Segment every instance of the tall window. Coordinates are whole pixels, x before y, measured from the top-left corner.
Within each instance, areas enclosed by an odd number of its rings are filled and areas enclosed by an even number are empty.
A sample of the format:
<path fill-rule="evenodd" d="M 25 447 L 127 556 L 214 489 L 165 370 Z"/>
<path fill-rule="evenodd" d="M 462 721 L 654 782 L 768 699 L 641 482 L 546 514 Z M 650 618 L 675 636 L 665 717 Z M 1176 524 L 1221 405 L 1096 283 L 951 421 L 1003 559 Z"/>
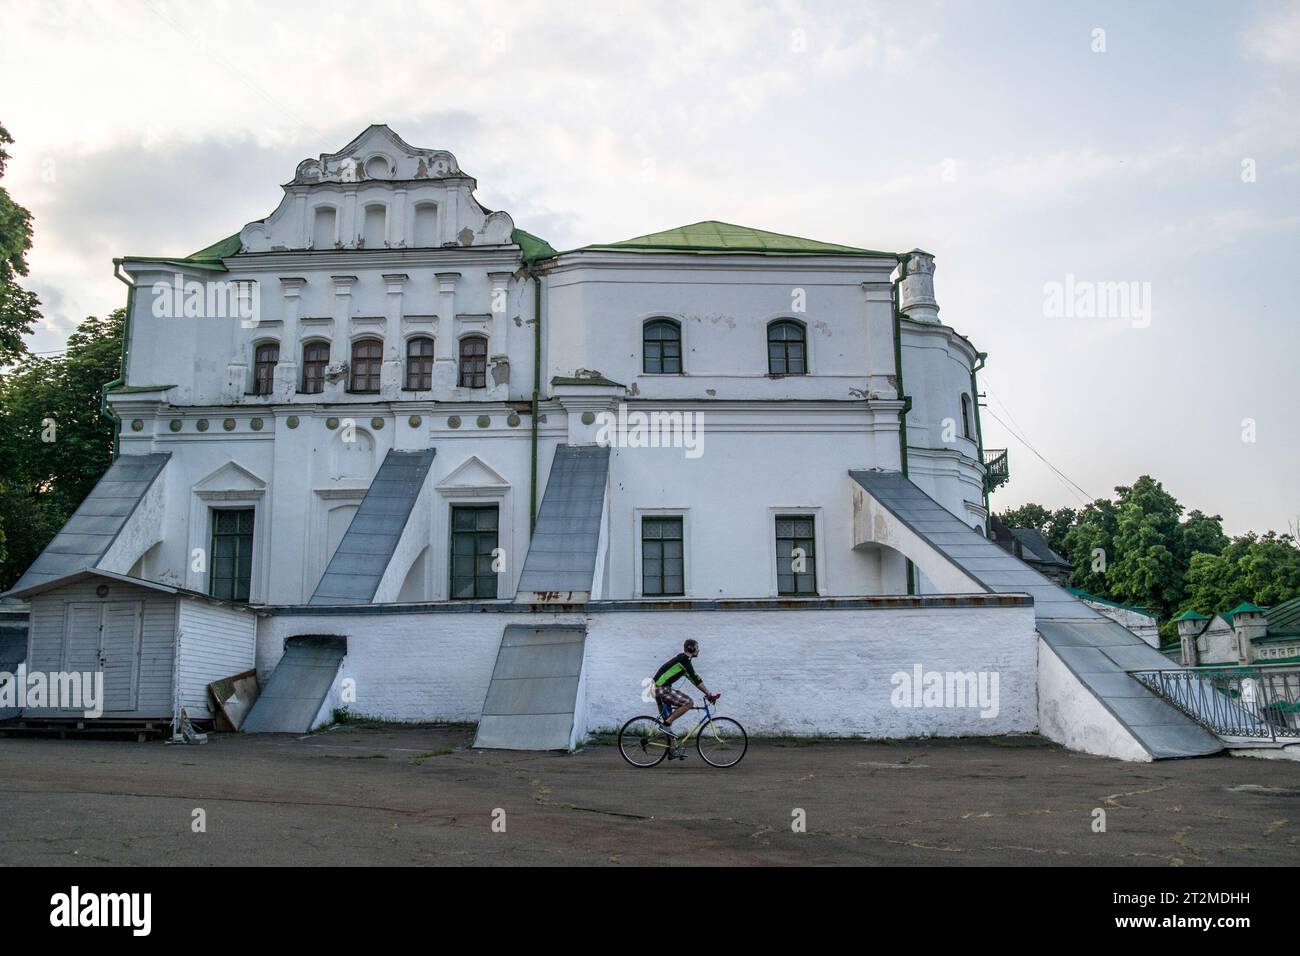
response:
<path fill-rule="evenodd" d="M 805 330 L 803 324 L 790 320 L 782 320 L 769 324 L 768 332 L 769 375 L 790 375 L 806 373 L 806 353 Z"/>
<path fill-rule="evenodd" d="M 963 393 L 961 396 L 961 407 L 963 430 L 964 437 L 974 441 L 974 431 L 972 426 L 971 413 L 971 400 L 969 395 Z"/>
<path fill-rule="evenodd" d="M 303 351 L 303 357 L 302 392 L 308 394 L 319 394 L 324 392 L 325 372 L 329 362 L 330 352 L 329 343 L 317 341 L 305 344 Z"/>
<path fill-rule="evenodd" d="M 646 596 L 684 596 L 683 520 L 680 516 L 666 517 L 647 517 L 642 518 L 642 593 Z"/>
<path fill-rule="evenodd" d="M 366 249 L 384 248 L 386 240 L 386 208 L 379 204 L 372 204 L 365 207 L 364 213 L 362 238 Z"/>
<path fill-rule="evenodd" d="M 778 515 L 775 520 L 776 528 L 776 551 L 778 594 L 783 595 L 816 595 L 814 516 L 809 515 Z"/>
<path fill-rule="evenodd" d="M 496 505 L 484 506 L 453 506 L 451 514 L 450 596 L 454 599 L 485 599 L 497 597 L 497 574 L 493 569 L 494 551 L 498 546 L 498 509 Z"/>
<path fill-rule="evenodd" d="M 377 339 L 368 338 L 355 341 L 352 345 L 351 380 L 350 392 L 375 393 L 380 392 L 380 376 L 382 365 L 382 342 Z"/>
<path fill-rule="evenodd" d="M 482 388 L 486 386 L 487 341 L 485 337 L 475 335 L 463 338 L 460 342 L 459 386 L 469 388 Z"/>
<path fill-rule="evenodd" d="M 336 237 L 336 210 L 330 206 L 322 206 L 315 209 L 313 224 L 313 248 L 317 250 L 335 249 Z"/>
<path fill-rule="evenodd" d="M 254 509 L 213 509 L 212 517 L 211 571 L 209 593 L 214 597 L 228 600 L 248 601 L 250 592 L 254 520 Z"/>
<path fill-rule="evenodd" d="M 656 319 L 645 324 L 643 334 L 643 372 L 650 374 L 677 374 L 682 372 L 681 339 L 680 327 L 676 322 L 665 319 Z"/>
<path fill-rule="evenodd" d="M 405 388 L 409 390 L 427 390 L 432 388 L 434 341 L 427 337 L 414 337 L 407 341 L 406 360 L 406 381 Z"/>
<path fill-rule="evenodd" d="M 269 395 L 273 393 L 274 379 L 274 370 L 278 360 L 279 345 L 275 343 L 266 343 L 256 347 L 254 366 L 254 395 Z"/>

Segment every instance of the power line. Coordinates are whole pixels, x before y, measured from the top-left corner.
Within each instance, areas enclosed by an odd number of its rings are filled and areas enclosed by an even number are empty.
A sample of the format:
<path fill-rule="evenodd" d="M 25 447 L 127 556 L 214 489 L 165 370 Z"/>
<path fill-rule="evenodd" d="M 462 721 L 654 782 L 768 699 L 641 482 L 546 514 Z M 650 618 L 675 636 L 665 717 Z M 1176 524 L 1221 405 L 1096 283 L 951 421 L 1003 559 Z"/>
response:
<path fill-rule="evenodd" d="M 1022 435 L 1018 433 L 990 408 L 985 406 L 990 415 L 1004 427 L 1012 437 L 1014 437 L 1037 457 L 1059 478 L 1063 481 L 1071 492 L 1077 494 L 1085 505 L 1090 503 L 1096 499 L 1088 494 L 1085 490 L 1055 466 Z"/>

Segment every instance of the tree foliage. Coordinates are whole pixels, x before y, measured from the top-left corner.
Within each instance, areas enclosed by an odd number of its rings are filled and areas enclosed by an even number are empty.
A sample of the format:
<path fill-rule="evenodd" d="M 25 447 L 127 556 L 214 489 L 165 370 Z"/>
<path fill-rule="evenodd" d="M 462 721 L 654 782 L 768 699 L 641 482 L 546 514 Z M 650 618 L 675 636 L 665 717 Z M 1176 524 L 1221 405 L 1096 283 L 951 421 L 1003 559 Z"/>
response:
<path fill-rule="evenodd" d="M 15 202 L 4 187 L 0 185 L 0 367 L 6 366 L 28 351 L 21 337 L 31 332 L 39 317 L 39 301 L 35 294 L 18 285 L 17 278 L 28 274 L 26 255 L 32 244 L 32 220 L 29 211 Z M 9 157 L 5 147 L 13 143 L 10 133 L 0 124 L 0 178 L 3 178 Z"/>
<path fill-rule="evenodd" d="M 0 459 L 0 591 L 11 586 L 68 519 L 111 462 L 114 436 L 113 423 L 101 414 L 101 387 L 118 376 L 125 311 L 121 308 L 102 319 L 91 315 L 69 336 L 66 353 L 50 359 L 33 357 L 0 379 L 0 442 L 7 451 Z"/>
<path fill-rule="evenodd" d="M 1046 536 L 1053 547 L 1073 565 L 1071 585 L 1108 600 L 1150 608 L 1166 621 L 1189 608 L 1205 614 L 1226 610 L 1245 600 L 1267 607 L 1300 595 L 1300 550 L 1294 533 L 1247 534 L 1231 539 L 1223 531 L 1221 516 L 1188 510 L 1155 479 L 1144 474 L 1130 486 L 1116 486 L 1116 497 L 1095 500 L 1078 511 L 1066 508 L 1053 512 L 1033 502 L 998 514 L 999 520 L 1011 527 L 1034 527 Z"/>

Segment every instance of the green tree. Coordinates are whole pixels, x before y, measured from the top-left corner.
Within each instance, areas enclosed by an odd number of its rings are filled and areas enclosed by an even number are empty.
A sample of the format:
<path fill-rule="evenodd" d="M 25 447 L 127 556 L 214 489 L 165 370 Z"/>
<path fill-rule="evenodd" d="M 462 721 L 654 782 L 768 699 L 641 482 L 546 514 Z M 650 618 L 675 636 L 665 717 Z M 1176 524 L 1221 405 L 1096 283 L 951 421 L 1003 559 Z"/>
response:
<path fill-rule="evenodd" d="M 1230 609 L 1243 601 L 1249 601 L 1263 607 L 1269 607 L 1300 595 L 1300 548 L 1292 535 L 1270 531 L 1260 536 L 1253 532 L 1234 538 L 1220 553 L 1198 552 L 1192 555 L 1186 577 L 1186 594 L 1181 610 L 1194 610 L 1207 615 Z"/>
<path fill-rule="evenodd" d="M 1114 537 L 1117 529 L 1116 504 L 1109 499 L 1102 498 L 1088 504 L 1079 512 L 1073 525 L 1064 535 L 1062 555 L 1074 566 L 1070 581 L 1073 586 L 1101 597 L 1110 597 L 1106 570 L 1115 557 Z"/>
<path fill-rule="evenodd" d="M 66 354 L 52 359 L 30 358 L 19 368 L 0 379 L 0 442 L 9 452 L 0 458 L 0 531 L 5 537 L 5 554 L 0 557 L 0 591 L 11 586 L 68 519 L 111 462 L 114 436 L 112 422 L 100 414 L 101 387 L 118 376 L 125 311 L 119 308 L 106 318 L 89 317 L 69 336 Z"/>
<path fill-rule="evenodd" d="M 1106 581 L 1109 592 L 1116 600 L 1156 609 L 1164 618 L 1181 600 L 1184 569 L 1176 561 L 1175 548 L 1179 539 L 1179 523 L 1183 507 L 1158 481 L 1144 474 L 1130 487 L 1117 488 L 1116 530 L 1113 539 L 1114 555 L 1107 566 Z"/>
<path fill-rule="evenodd" d="M 38 297 L 17 284 L 17 277 L 28 275 L 26 255 L 32 244 L 31 216 L 28 210 L 14 202 L 5 188 L 0 185 L 0 367 L 6 366 L 28 351 L 21 337 L 29 333 L 40 318 Z M 9 155 L 5 147 L 13 143 L 10 133 L 0 124 L 0 179 L 4 174 Z"/>

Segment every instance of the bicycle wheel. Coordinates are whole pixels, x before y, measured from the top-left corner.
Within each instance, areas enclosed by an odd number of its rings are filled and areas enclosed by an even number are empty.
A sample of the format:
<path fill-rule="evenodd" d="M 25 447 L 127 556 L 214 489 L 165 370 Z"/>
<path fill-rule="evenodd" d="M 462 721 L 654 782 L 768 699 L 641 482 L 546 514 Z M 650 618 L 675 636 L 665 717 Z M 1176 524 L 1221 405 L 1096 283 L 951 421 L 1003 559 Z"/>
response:
<path fill-rule="evenodd" d="M 697 739 L 697 749 L 703 760 L 712 766 L 722 768 L 732 767 L 740 761 L 747 751 L 748 739 L 745 731 L 738 721 L 724 716 L 713 719 L 700 729 Z"/>
<path fill-rule="evenodd" d="M 620 750 L 625 760 L 635 767 L 651 767 L 662 761 L 668 753 L 671 743 L 655 718 L 643 715 L 635 717 L 626 722 L 620 731 L 618 738 Z"/>

